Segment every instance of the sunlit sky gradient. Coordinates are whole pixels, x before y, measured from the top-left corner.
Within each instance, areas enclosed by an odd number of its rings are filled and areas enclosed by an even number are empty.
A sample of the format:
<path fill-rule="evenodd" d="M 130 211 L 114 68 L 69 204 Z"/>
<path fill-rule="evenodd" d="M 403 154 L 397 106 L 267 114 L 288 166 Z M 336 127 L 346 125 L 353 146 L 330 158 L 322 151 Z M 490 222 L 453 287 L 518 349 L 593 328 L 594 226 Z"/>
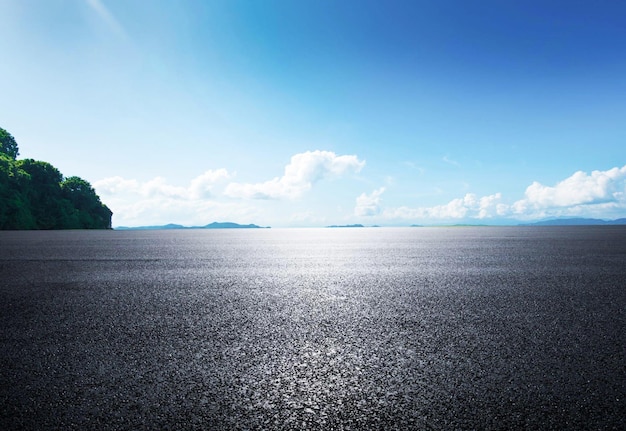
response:
<path fill-rule="evenodd" d="M 560 216 L 626 218 L 626 1 L 541 0 L 448 1 L 224 0 L 0 0 L 0 92 L 0 126 L 12 133 L 20 146 L 20 157 L 49 161 L 67 176 L 77 175 L 92 183 L 100 197 L 114 211 L 113 226 L 175 223 L 200 226 L 216 220 L 275 226 L 318 226 L 356 223 L 386 225 L 454 223 L 506 223 Z"/>

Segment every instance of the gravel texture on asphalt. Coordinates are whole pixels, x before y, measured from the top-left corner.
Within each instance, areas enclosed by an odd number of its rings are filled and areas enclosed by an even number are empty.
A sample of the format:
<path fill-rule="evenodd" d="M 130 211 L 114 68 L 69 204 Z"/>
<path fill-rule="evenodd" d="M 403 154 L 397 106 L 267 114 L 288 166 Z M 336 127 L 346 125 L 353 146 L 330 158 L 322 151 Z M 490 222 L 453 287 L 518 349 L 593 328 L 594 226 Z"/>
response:
<path fill-rule="evenodd" d="M 0 429 L 99 429 L 122 430 L 153 429 L 322 429 L 326 430 L 403 429 L 571 429 L 622 430 L 626 421 L 626 227 L 483 228 L 277 229 L 252 230 L 0 232 Z"/>

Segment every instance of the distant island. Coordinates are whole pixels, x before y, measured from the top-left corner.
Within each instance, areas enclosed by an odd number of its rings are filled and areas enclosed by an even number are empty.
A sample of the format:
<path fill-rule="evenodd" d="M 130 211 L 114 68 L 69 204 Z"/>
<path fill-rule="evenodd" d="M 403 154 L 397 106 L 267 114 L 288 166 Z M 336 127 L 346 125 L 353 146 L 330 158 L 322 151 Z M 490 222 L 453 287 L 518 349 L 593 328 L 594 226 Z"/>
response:
<path fill-rule="evenodd" d="M 509 224 L 472 224 L 466 223 L 443 225 L 427 225 L 413 224 L 409 226 L 413 228 L 436 227 L 452 228 L 473 227 L 512 226 L 591 226 L 626 225 L 626 218 L 622 218 L 613 220 L 606 220 L 590 218 L 559 218 L 557 219 L 551 219 L 530 223 L 513 222 Z M 266 229 L 271 227 L 265 227 L 254 224 L 241 224 L 230 222 L 213 222 L 203 226 L 186 226 L 172 223 L 163 225 L 145 226 L 130 227 L 124 226 L 115 227 L 115 230 L 165 230 L 188 229 Z M 324 226 L 324 228 L 377 228 L 381 226 L 377 225 L 366 226 L 362 224 L 347 224 L 345 225 L 332 225 Z"/>
<path fill-rule="evenodd" d="M 613 220 L 606 220 L 591 218 L 561 218 L 555 219 L 544 220 L 532 223 L 519 224 L 522 226 L 575 226 L 608 225 L 626 225 L 626 218 L 622 218 Z"/>
<path fill-rule="evenodd" d="M 130 227 L 122 226 L 114 228 L 117 230 L 164 230 L 187 229 L 259 229 L 270 228 L 256 225 L 257 224 L 248 224 L 244 225 L 231 222 L 213 222 L 204 226 L 185 226 L 177 224 L 170 224 L 155 226 L 146 226 Z"/>

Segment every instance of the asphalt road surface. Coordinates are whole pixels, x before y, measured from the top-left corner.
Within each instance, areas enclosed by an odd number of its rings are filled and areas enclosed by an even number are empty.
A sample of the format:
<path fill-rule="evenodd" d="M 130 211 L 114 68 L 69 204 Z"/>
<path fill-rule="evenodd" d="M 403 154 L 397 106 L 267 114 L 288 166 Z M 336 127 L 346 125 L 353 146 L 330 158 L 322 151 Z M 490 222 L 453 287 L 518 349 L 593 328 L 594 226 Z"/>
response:
<path fill-rule="evenodd" d="M 122 231 L 0 232 L 0 429 L 125 429 L 325 429 L 329 430 L 402 429 L 571 429 L 622 430 L 626 421 L 626 231 L 625 227 L 549 228 L 280 229 L 204 231 Z"/>

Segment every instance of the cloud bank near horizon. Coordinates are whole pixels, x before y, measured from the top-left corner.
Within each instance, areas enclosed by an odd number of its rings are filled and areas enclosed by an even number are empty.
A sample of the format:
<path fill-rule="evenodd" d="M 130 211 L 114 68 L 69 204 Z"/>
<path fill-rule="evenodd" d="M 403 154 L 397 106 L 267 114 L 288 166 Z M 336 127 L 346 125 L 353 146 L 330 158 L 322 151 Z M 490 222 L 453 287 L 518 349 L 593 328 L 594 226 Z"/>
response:
<path fill-rule="evenodd" d="M 143 182 L 116 176 L 95 182 L 94 187 L 114 213 L 115 225 L 182 223 L 201 223 L 218 220 L 292 225 L 296 213 L 302 214 L 302 208 L 289 212 L 292 208 L 289 203 L 295 200 L 306 203 L 306 194 L 319 182 L 325 179 L 337 179 L 349 174 L 360 173 L 366 163 L 355 155 L 338 155 L 330 151 L 315 150 L 293 155 L 284 169 L 283 175 L 264 182 L 252 183 L 233 182 L 235 174 L 224 168 L 206 171 L 183 186 L 171 184 L 161 176 Z M 527 187 L 523 197 L 517 200 L 508 200 L 499 192 L 483 196 L 470 193 L 440 205 L 418 207 L 407 205 L 383 206 L 383 195 L 392 193 L 394 185 L 376 188 L 370 192 L 363 192 L 355 198 L 351 211 L 344 210 L 343 220 L 393 224 L 404 223 L 426 223 L 464 222 L 499 223 L 536 220 L 553 217 L 576 217 L 621 218 L 626 212 L 626 165 L 602 171 L 596 170 L 589 173 L 579 171 L 553 185 L 544 185 L 536 180 Z M 310 208 L 311 220 L 324 218 Z M 307 225 L 306 220 L 301 220 L 301 225 Z"/>
<path fill-rule="evenodd" d="M 626 165 L 620 168 L 616 167 L 605 171 L 594 171 L 590 174 L 580 171 L 553 186 L 545 186 L 538 182 L 534 182 L 526 189 L 525 198 L 518 201 L 513 205 L 513 212 L 517 214 L 543 214 L 550 211 L 565 215 L 577 215 L 584 209 L 595 209 L 599 210 L 614 209 L 626 209 Z"/>
<path fill-rule="evenodd" d="M 295 199 L 300 197 L 307 191 L 311 189 L 314 183 L 326 178 L 337 178 L 346 173 L 351 172 L 357 173 L 364 167 L 365 162 L 360 160 L 354 155 L 347 155 L 337 156 L 334 152 L 316 150 L 297 154 L 292 157 L 290 163 L 286 166 L 282 177 L 276 177 L 271 180 L 260 183 L 231 183 L 226 187 L 224 194 L 229 197 L 253 199 Z"/>
<path fill-rule="evenodd" d="M 472 193 L 468 193 L 462 198 L 457 198 L 452 200 L 446 204 L 427 207 L 420 207 L 414 208 L 403 206 L 395 208 L 387 208 L 382 211 L 383 217 L 390 220 L 412 220 L 422 222 L 426 222 L 430 221 L 434 222 L 450 220 L 477 219 L 481 220 L 498 216 L 506 216 L 505 209 L 506 205 L 499 203 L 502 197 L 500 193 L 487 196 L 479 197 Z"/>
<path fill-rule="evenodd" d="M 499 218 L 524 221 L 552 217 L 597 217 L 602 218 L 608 215 L 622 218 L 626 208 L 626 165 L 620 168 L 616 167 L 605 171 L 596 170 L 589 174 L 579 171 L 553 186 L 546 186 L 536 181 L 527 187 L 523 198 L 511 204 L 504 203 L 501 192 L 480 197 L 470 192 L 462 198 L 453 199 L 446 204 L 428 207 L 410 207 L 404 206 L 382 210 L 383 219 L 392 220 L 413 220 L 437 222 L 442 221 L 472 219 L 482 221 Z M 362 216 L 372 216 L 379 213 L 372 211 L 363 211 L 363 203 L 369 196 L 364 194 L 357 198 L 355 214 Z M 375 195 L 378 200 L 382 192 L 374 191 L 370 197 Z"/>
<path fill-rule="evenodd" d="M 231 178 L 234 174 L 229 173 L 226 169 L 208 170 L 191 180 L 187 186 L 179 186 L 171 184 L 163 177 L 156 177 L 148 181 L 141 182 L 135 179 L 128 179 L 118 176 L 103 179 L 94 183 L 94 187 L 103 200 L 114 213 L 114 226 L 129 225 L 128 226 L 162 224 L 170 222 L 177 222 L 194 224 L 204 222 L 206 215 L 210 214 L 214 217 L 236 218 L 238 220 L 243 217 L 252 215 L 247 208 L 235 204 L 218 202 L 215 198 L 213 190 L 217 185 Z"/>
<path fill-rule="evenodd" d="M 187 186 L 173 185 L 161 176 L 143 182 L 118 176 L 105 178 L 94 183 L 94 187 L 114 213 L 114 225 L 149 225 L 173 222 L 187 224 L 200 224 L 218 219 L 246 223 L 257 220 L 261 212 L 253 200 L 293 200 L 301 197 L 322 179 L 337 179 L 349 173 L 358 173 L 365 165 L 365 161 L 360 160 L 354 155 L 337 155 L 333 152 L 316 150 L 292 155 L 290 162 L 285 166 L 283 176 L 259 183 L 246 183 L 228 182 L 236 175 L 223 168 L 208 171 L 191 180 Z"/>

